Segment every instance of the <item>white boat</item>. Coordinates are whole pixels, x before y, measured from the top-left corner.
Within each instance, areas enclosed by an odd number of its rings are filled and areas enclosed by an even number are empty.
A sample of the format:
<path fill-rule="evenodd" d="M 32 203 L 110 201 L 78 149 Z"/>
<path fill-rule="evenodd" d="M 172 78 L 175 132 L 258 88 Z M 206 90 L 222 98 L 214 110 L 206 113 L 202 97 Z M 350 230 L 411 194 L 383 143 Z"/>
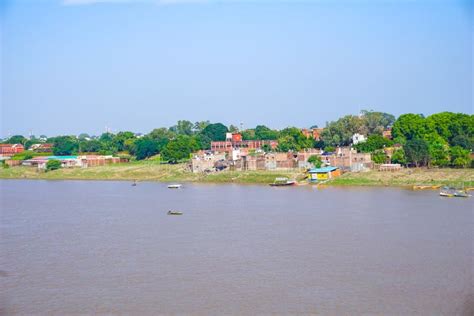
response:
<path fill-rule="evenodd" d="M 168 188 L 173 189 L 178 189 L 182 187 L 182 185 L 180 184 L 171 184 L 167 186 Z"/>

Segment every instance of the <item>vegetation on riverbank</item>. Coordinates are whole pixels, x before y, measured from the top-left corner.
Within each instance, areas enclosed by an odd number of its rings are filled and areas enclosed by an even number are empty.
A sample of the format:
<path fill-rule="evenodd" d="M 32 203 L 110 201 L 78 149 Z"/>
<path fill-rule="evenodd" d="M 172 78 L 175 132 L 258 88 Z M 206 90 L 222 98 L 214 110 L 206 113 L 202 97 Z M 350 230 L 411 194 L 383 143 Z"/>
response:
<path fill-rule="evenodd" d="M 167 165 L 151 161 L 143 161 L 87 168 L 66 168 L 44 172 L 38 172 L 36 168 L 26 167 L 0 168 L 0 179 L 35 179 L 58 180 L 127 180 L 177 182 L 230 183 L 245 183 L 264 184 L 273 182 L 276 177 L 286 177 L 303 181 L 305 177 L 304 172 L 298 171 L 226 171 L 209 174 L 199 174 L 191 173 L 184 164 Z M 372 171 L 357 173 L 347 173 L 326 183 L 327 185 L 348 186 L 387 186 L 430 185 L 458 185 L 462 183 L 467 187 L 474 187 L 474 169 L 441 169 L 414 168 L 391 172 Z"/>

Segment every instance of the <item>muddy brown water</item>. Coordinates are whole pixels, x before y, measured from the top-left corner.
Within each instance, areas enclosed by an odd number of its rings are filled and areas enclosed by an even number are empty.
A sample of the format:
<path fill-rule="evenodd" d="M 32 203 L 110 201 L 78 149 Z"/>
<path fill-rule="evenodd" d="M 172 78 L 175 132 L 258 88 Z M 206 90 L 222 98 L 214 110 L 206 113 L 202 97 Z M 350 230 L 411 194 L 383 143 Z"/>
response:
<path fill-rule="evenodd" d="M 391 188 L 328 188 L 321 191 L 309 186 L 280 188 L 255 185 L 218 185 L 186 184 L 180 190 L 169 190 L 164 183 L 140 183 L 134 188 L 130 182 L 1 180 L 0 313 L 7 315 L 55 314 L 60 315 L 91 314 L 125 314 L 142 315 L 165 314 L 308 314 L 351 315 L 355 314 L 440 315 L 468 315 L 474 312 L 473 285 L 474 199 L 439 198 L 436 191 L 414 191 Z M 169 209 L 183 211 L 183 216 L 166 216 Z"/>

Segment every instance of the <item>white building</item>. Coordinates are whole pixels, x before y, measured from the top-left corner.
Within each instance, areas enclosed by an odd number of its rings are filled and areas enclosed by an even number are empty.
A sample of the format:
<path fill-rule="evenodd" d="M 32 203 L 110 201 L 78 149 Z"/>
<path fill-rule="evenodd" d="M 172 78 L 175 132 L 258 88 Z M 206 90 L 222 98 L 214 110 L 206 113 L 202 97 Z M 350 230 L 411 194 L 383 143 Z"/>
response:
<path fill-rule="evenodd" d="M 357 133 L 352 136 L 352 143 L 355 145 L 359 143 L 362 143 L 366 141 L 367 140 L 365 136 L 361 134 Z"/>

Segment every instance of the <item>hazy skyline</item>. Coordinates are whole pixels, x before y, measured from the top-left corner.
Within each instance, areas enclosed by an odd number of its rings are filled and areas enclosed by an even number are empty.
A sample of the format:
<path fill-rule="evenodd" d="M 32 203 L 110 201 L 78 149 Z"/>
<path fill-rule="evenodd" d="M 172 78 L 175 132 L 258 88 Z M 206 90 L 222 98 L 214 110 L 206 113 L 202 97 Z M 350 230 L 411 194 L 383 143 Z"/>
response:
<path fill-rule="evenodd" d="M 10 1 L 0 3 L 1 35 L 1 135 L 22 134 L 48 135 L 89 133 L 100 134 L 107 125 L 112 131 L 127 130 L 146 133 L 157 127 L 170 126 L 180 119 L 195 121 L 207 120 L 250 127 L 261 123 L 273 128 L 291 126 L 308 127 L 316 124 L 320 126 L 345 114 L 357 114 L 362 108 L 388 112 L 397 116 L 406 112 L 429 114 L 444 111 L 473 113 L 473 7 L 470 1 L 367 1 L 363 0 L 329 1 L 323 0 L 290 2 L 286 1 L 138 0 L 78 0 Z"/>

